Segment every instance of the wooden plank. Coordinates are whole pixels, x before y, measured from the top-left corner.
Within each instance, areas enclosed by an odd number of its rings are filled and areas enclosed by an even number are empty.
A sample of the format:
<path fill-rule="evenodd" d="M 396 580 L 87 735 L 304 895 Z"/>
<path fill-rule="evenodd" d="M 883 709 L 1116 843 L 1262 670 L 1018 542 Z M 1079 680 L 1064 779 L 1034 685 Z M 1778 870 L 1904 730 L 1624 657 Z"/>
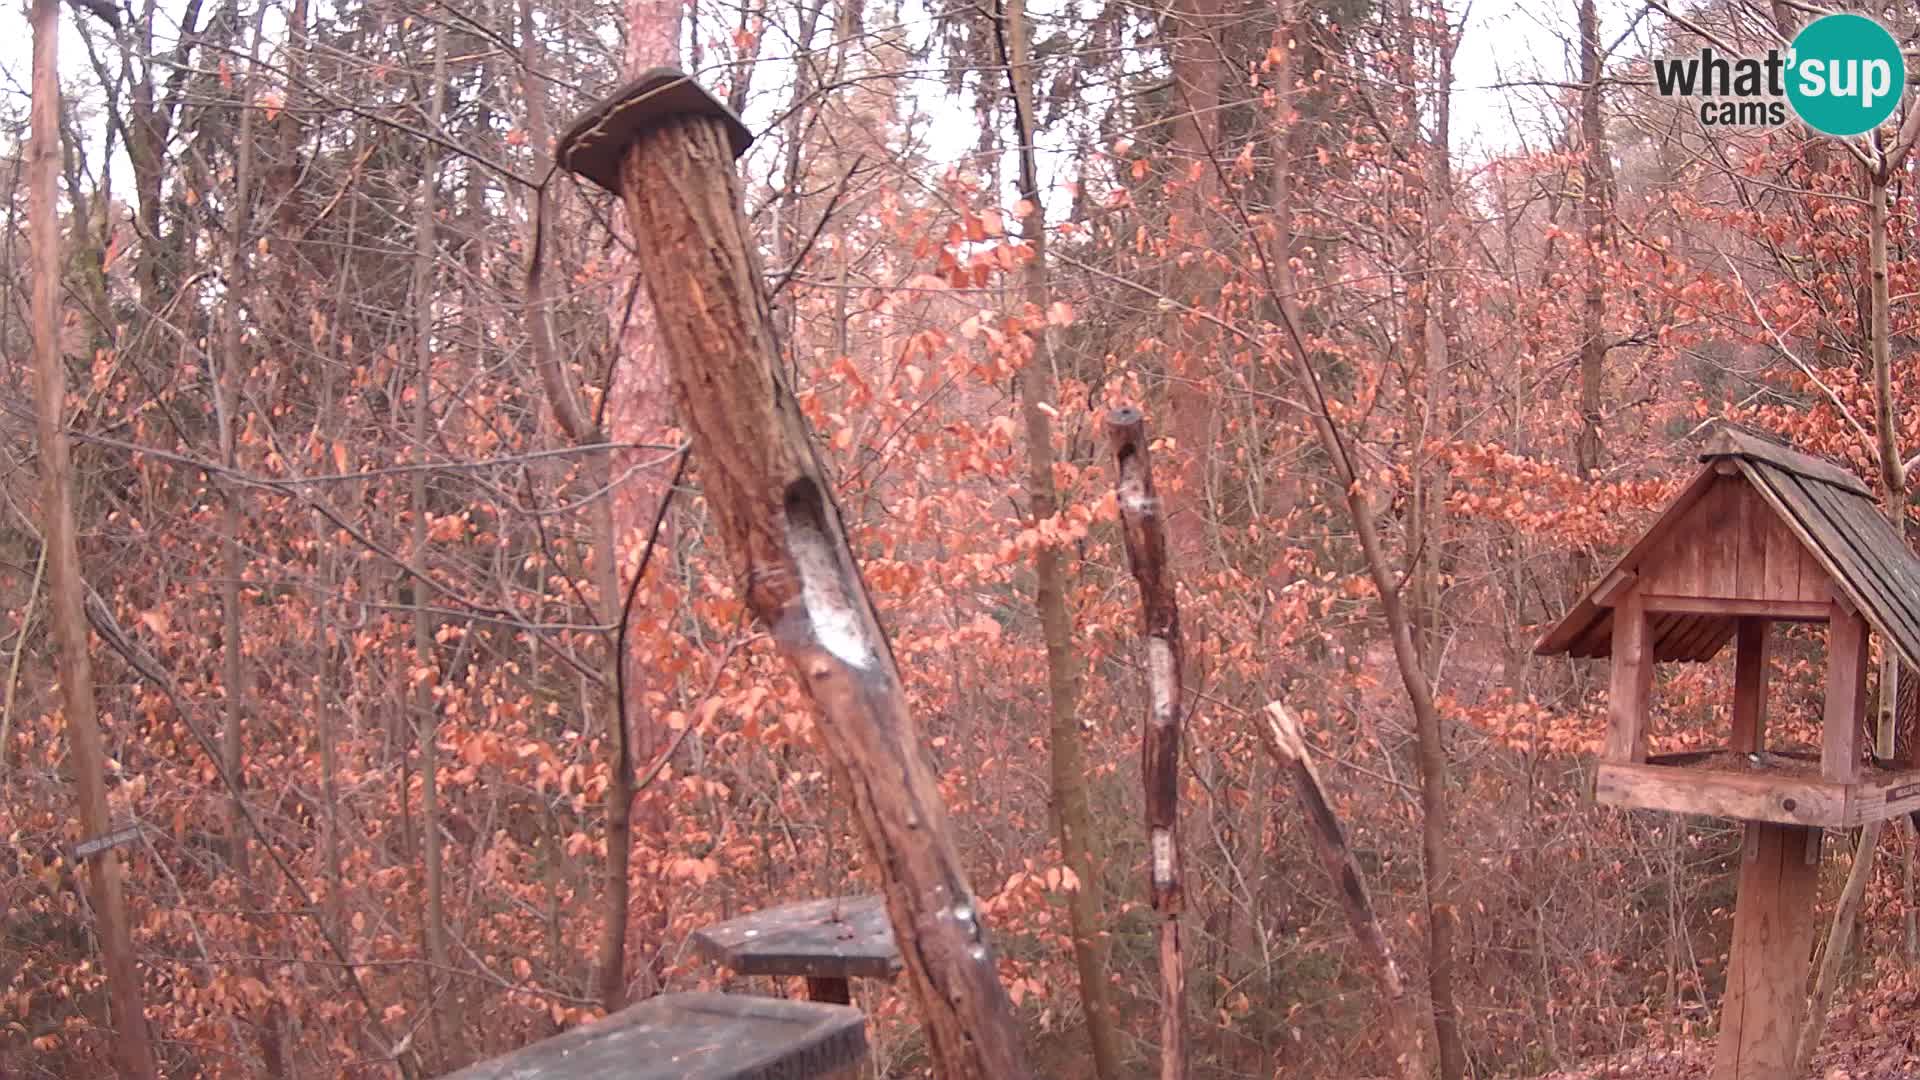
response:
<path fill-rule="evenodd" d="M 1565 649 L 1567 655 L 1577 658 L 1598 658 L 1610 655 L 1613 619 L 1612 609 L 1598 609 L 1598 616 L 1586 628 L 1580 637 Z"/>
<path fill-rule="evenodd" d="M 1743 457 L 1766 462 L 1788 472 L 1820 480 L 1861 495 L 1870 495 L 1871 491 L 1862 479 L 1836 464 L 1798 451 L 1770 439 L 1723 425 L 1710 440 L 1700 459 L 1706 462 L 1729 456 Z"/>
<path fill-rule="evenodd" d="M 1906 572 L 1913 557 L 1871 504 L 1836 493 L 1829 487 L 1788 477 L 1789 501 L 1797 503 L 1797 514 L 1820 540 L 1816 552 L 1858 605 L 1904 655 L 1909 648 L 1920 652 L 1920 611 L 1914 610 L 1912 597 L 1920 596 L 1920 575 Z"/>
<path fill-rule="evenodd" d="M 1757 616 L 1782 621 L 1812 622 L 1825 620 L 1830 612 L 1831 600 L 1825 597 L 1818 601 L 1752 599 L 1717 597 L 1658 595 L 1642 594 L 1640 598 L 1644 609 L 1650 612 L 1667 612 L 1734 617 Z"/>
<path fill-rule="evenodd" d="M 823 1080 L 859 1064 L 868 1055 L 863 1014 L 846 1006 L 739 995 L 690 993 L 658 996 L 624 1010 L 451 1075 L 447 1080 L 744 1080 Z"/>
<path fill-rule="evenodd" d="M 1731 749 L 1738 752 L 1750 752 L 1764 749 L 1765 721 L 1765 701 L 1768 681 L 1770 622 L 1761 618 L 1748 617 L 1739 619 L 1737 634 Z"/>
<path fill-rule="evenodd" d="M 1661 616 L 1649 616 L 1650 633 L 1649 639 L 1653 647 L 1653 654 L 1656 661 L 1678 660 L 1685 656 L 1689 638 L 1701 629 L 1695 617 L 1682 613 L 1667 613 Z"/>
<path fill-rule="evenodd" d="M 1687 629 L 1677 637 L 1675 651 L 1671 658 L 1684 661 L 1697 661 L 1710 659 L 1718 644 L 1730 636 L 1735 624 L 1734 619 L 1702 615 L 1687 616 Z M 1664 659 L 1664 655 L 1657 652 L 1656 657 Z"/>
<path fill-rule="evenodd" d="M 1698 527 L 1690 541 L 1699 553 L 1700 588 L 1694 594 L 1707 597 L 1726 598 L 1738 596 L 1739 570 L 1739 531 L 1740 515 L 1738 499 L 1746 485 L 1743 479 L 1736 477 L 1721 477 L 1709 493 L 1696 515 Z"/>
<path fill-rule="evenodd" d="M 901 959 L 882 899 L 878 894 L 813 900 L 775 906 L 693 932 L 693 943 L 707 956 L 743 975 L 792 976 L 842 980 L 855 977 L 890 978 L 901 969 Z"/>
<path fill-rule="evenodd" d="M 1844 786 L 1816 780 L 1762 774 L 1746 775 L 1713 769 L 1605 762 L 1596 772 L 1595 799 L 1603 805 L 1744 820 L 1815 826 L 1841 827 L 1847 820 L 1847 793 Z"/>
<path fill-rule="evenodd" d="M 1805 987 L 1812 944 L 1819 875 L 1818 860 L 1809 861 L 1806 854 L 1820 832 L 1816 829 L 1770 823 L 1748 822 L 1752 856 L 1741 859 L 1732 946 L 1713 1080 L 1796 1080 L 1795 1053 L 1805 1006 Z"/>
<path fill-rule="evenodd" d="M 1857 780 L 1861 766 L 1868 658 L 1866 621 L 1858 614 L 1847 614 L 1836 604 L 1828 627 L 1828 671 L 1822 729 L 1821 771 L 1824 779 L 1839 783 L 1851 783 Z"/>
<path fill-rule="evenodd" d="M 1761 500 L 1743 475 L 1737 475 L 1737 480 L 1729 482 L 1734 491 L 1735 521 L 1738 576 L 1732 595 L 1745 599 L 1797 599 L 1797 592 L 1774 594 L 1767 592 L 1767 551 L 1772 512 Z"/>
<path fill-rule="evenodd" d="M 1821 491 L 1818 499 L 1854 551 L 1853 565 L 1877 582 L 1882 608 L 1865 612 L 1902 654 L 1920 651 L 1920 564 L 1878 508 L 1867 501 Z M 1867 595 L 1870 588 L 1862 581 L 1855 590 L 1869 604 L 1877 602 Z"/>
<path fill-rule="evenodd" d="M 1848 825 L 1863 825 L 1874 821 L 1889 820 L 1920 810 L 1920 771 L 1908 770 L 1882 782 L 1856 785 L 1849 796 Z"/>
<path fill-rule="evenodd" d="M 1610 723 L 1605 759 L 1616 762 L 1639 762 L 1645 759 L 1647 751 L 1647 709 L 1654 658 L 1650 640 L 1648 619 L 1635 593 L 1630 593 L 1626 600 L 1615 609 L 1610 688 Z"/>
<path fill-rule="evenodd" d="M 1636 583 L 1638 576 L 1636 572 L 1620 567 L 1614 567 L 1593 590 L 1594 603 L 1599 606 L 1610 608 L 1616 605 L 1625 592 Z"/>

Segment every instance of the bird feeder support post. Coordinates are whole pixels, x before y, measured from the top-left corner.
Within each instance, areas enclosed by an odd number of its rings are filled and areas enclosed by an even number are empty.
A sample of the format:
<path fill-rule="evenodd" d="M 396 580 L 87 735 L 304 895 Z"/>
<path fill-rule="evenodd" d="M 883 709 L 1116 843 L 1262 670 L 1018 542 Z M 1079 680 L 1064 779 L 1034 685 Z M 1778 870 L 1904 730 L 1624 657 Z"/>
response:
<path fill-rule="evenodd" d="M 558 163 L 620 194 L 641 255 L 634 261 L 652 302 L 675 405 L 697 451 L 699 476 L 720 538 L 736 569 L 741 598 L 769 633 L 817 708 L 825 748 L 849 776 L 853 807 L 870 850 L 937 1072 L 948 1080 L 1024 1080 L 1032 1075 L 976 900 L 963 870 L 922 732 L 909 711 L 891 648 L 855 563 L 842 519 L 797 400 L 779 374 L 779 351 L 762 267 L 741 211 L 741 185 L 733 163 L 751 137 L 730 110 L 676 70 L 655 69 L 593 108 L 571 127 L 555 149 Z"/>

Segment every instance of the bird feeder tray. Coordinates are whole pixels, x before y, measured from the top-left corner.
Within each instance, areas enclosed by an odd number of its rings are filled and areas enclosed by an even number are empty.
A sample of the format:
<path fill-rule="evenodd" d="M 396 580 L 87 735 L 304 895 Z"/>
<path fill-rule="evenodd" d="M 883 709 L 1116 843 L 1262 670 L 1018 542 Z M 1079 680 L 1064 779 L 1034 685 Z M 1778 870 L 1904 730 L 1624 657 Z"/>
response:
<path fill-rule="evenodd" d="M 603 1018 L 451 1075 L 446 1080 L 813 1080 L 848 1075 L 868 1055 L 863 1015 L 845 1006 L 740 995 L 689 993 L 658 996 Z"/>
<path fill-rule="evenodd" d="M 1855 783 L 1838 783 L 1822 780 L 1819 754 L 1776 750 L 1760 754 L 1721 750 L 1653 755 L 1638 764 L 1607 762 L 1598 767 L 1595 783 L 1595 800 L 1604 805 L 1786 824 L 1835 828 L 1852 827 L 1920 811 L 1920 771 L 1863 766 Z"/>
<path fill-rule="evenodd" d="M 769 908 L 695 932 L 692 939 L 705 955 L 743 975 L 807 977 L 812 998 L 845 1003 L 849 978 L 892 978 L 902 967 L 886 908 L 878 895 L 866 895 L 806 901 Z"/>

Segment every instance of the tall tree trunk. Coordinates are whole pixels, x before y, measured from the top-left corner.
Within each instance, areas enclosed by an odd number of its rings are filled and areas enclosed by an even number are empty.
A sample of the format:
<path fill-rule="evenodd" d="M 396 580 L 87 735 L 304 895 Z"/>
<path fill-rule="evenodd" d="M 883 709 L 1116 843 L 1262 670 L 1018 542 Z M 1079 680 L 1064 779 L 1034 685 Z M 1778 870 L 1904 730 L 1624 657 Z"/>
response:
<path fill-rule="evenodd" d="M 1877 454 L 1887 516 L 1897 535 L 1906 539 L 1906 474 L 1897 443 L 1897 420 L 1891 373 L 1888 240 L 1890 231 L 1888 190 L 1891 179 L 1914 145 L 1909 130 L 1920 131 L 1920 105 L 1912 105 L 1895 150 L 1868 172 L 1869 309 L 1868 348 L 1874 394 Z M 1831 922 L 1798 1050 L 1802 1072 L 1808 1067 L 1823 1032 L 1830 1003 L 1841 974 L 1884 829 L 1883 820 L 1863 826 L 1846 881 Z M 1877 739 L 1885 740 L 1883 756 L 1893 757 L 1892 739 L 1897 717 L 1899 662 L 1895 649 L 1883 647 Z"/>
<path fill-rule="evenodd" d="M 1079 667 L 1060 545 L 1044 541 L 1034 549 L 1037 604 L 1047 656 L 1053 810 L 1063 861 L 1079 881 L 1067 896 L 1070 930 L 1096 1076 L 1114 1080 L 1121 1070 L 1119 1037 L 1109 991 L 1102 880 L 1089 802 L 1085 744 L 1077 713 Z M 1031 352 L 1015 375 L 1025 434 L 1030 522 L 1041 530 L 1059 513 L 1051 416 L 1056 390 L 1049 326 L 1051 302 L 1044 206 L 1038 184 L 1029 35 L 1024 0 L 1007 0 L 1002 10 L 1000 47 L 1013 98 L 1019 169 L 1019 192 L 1028 210 L 1021 220 L 1022 237 L 1031 251 L 1021 274 Z"/>
<path fill-rule="evenodd" d="M 1174 88 L 1169 138 L 1171 153 L 1169 242 L 1182 252 L 1206 252 L 1212 248 L 1210 216 L 1220 193 L 1216 158 L 1220 136 L 1220 104 L 1227 65 L 1218 37 L 1223 19 L 1221 0 L 1177 0 L 1162 11 Z M 1214 409 L 1206 385 L 1210 372 L 1207 360 L 1217 339 L 1197 321 L 1176 323 L 1167 373 L 1167 430 L 1178 447 L 1179 496 L 1166 519 L 1176 561 L 1196 574 L 1204 573 L 1208 560 L 1208 493 Z M 1219 275 L 1200 258 L 1177 272 L 1186 275 L 1180 289 L 1204 310 L 1219 299 Z"/>
<path fill-rule="evenodd" d="M 225 726 L 222 732 L 222 760 L 231 779 L 228 850 L 237 878 L 249 888 L 251 878 L 243 801 L 245 790 L 243 726 L 245 711 L 245 664 L 242 644 L 241 579 L 244 566 L 241 505 L 242 487 L 233 472 L 237 467 L 236 426 L 241 387 L 246 367 L 241 344 L 242 311 L 247 297 L 248 265 L 245 250 L 250 240 L 254 159 L 254 111 L 246 100 L 253 78 L 251 64 L 242 83 L 232 209 L 228 215 L 221 314 L 220 368 L 209 373 L 216 414 L 221 463 L 230 473 L 222 479 L 222 577 L 221 584 Z M 257 54 L 259 34 L 255 33 L 253 48 Z"/>
<path fill-rule="evenodd" d="M 451 1052 L 445 993 L 442 984 L 449 971 L 443 896 L 444 874 L 438 784 L 437 722 L 438 706 L 433 692 L 439 677 L 433 620 L 427 609 L 429 591 L 416 580 L 413 584 L 413 632 L 417 671 L 413 676 L 415 747 L 419 757 L 422 788 L 422 846 L 425 882 L 424 934 L 429 967 L 425 981 L 436 1052 L 443 1057 Z M 416 463 L 424 460 L 431 442 L 431 419 L 436 241 L 436 193 L 439 153 L 434 144 L 423 141 L 421 171 L 416 197 L 416 244 L 411 295 L 416 373 L 413 407 L 413 452 Z M 425 471 L 415 470 L 411 475 L 412 569 L 417 578 L 426 578 L 429 506 Z M 440 127 L 446 92 L 446 31 L 443 23 L 434 29 L 434 58 L 426 125 L 430 132 Z"/>
<path fill-rule="evenodd" d="M 607 918 L 597 966 L 597 994 L 604 1003 L 623 1001 L 628 981 L 639 980 L 642 994 L 653 992 L 661 976 L 659 957 L 667 932 L 666 909 L 657 892 L 641 901 L 640 960 L 630 979 L 626 966 L 632 901 L 629 862 L 635 818 L 642 829 L 657 835 L 667 829 L 666 809 L 659 792 L 632 792 L 632 775 L 637 763 L 652 762 L 667 746 L 666 734 L 648 706 L 650 673 L 629 654 L 616 659 L 623 669 L 623 701 L 610 703 L 609 714 L 625 721 L 609 754 L 626 761 L 627 776 L 619 792 L 609 789 L 609 828 Z M 615 443 L 662 443 L 675 422 L 665 357 L 654 314 L 643 298 L 618 289 L 615 310 L 616 347 L 602 419 L 594 424 L 597 434 Z M 629 77 L 657 65 L 678 66 L 684 0 L 626 0 L 626 69 Z M 604 529 L 609 559 L 617 561 L 614 538 L 644 533 L 670 494 L 666 470 L 639 471 L 629 481 L 612 487 L 606 519 L 596 507 L 589 524 L 597 539 Z M 614 451 L 594 464 L 605 471 L 602 487 L 632 464 L 635 451 Z M 622 596 L 608 599 L 609 623 L 620 618 Z M 625 800 L 626 809 L 613 807 L 615 798 Z M 661 543 L 670 544 L 670 523 Z M 609 632 L 618 641 L 618 626 Z"/>
<path fill-rule="evenodd" d="M 1592 479 L 1602 453 L 1602 402 L 1604 394 L 1604 368 L 1607 352 L 1604 323 L 1606 313 L 1604 285 L 1608 206 L 1612 185 L 1612 171 L 1602 112 L 1601 79 L 1603 73 L 1596 0 L 1581 0 L 1579 16 L 1581 47 L 1581 133 L 1584 151 L 1583 182 L 1580 210 L 1585 243 L 1584 280 L 1582 300 L 1580 362 L 1580 428 L 1576 443 L 1576 473 L 1583 481 Z M 1575 577 L 1581 581 L 1591 575 L 1582 572 Z"/>
<path fill-rule="evenodd" d="M 644 675 L 620 649 L 620 622 L 624 614 L 615 518 L 612 451 L 596 451 L 587 462 L 594 487 L 608 492 L 590 504 L 588 525 L 593 547 L 599 608 L 596 621 L 609 628 L 605 633 L 607 697 L 602 707 L 606 728 L 606 855 L 602 931 L 593 965 L 595 996 L 609 1014 L 624 1005 L 627 982 L 627 939 L 631 900 L 632 801 L 635 766 L 629 724 L 644 717 Z M 543 272 L 541 246 L 546 207 L 544 190 L 536 190 L 526 240 L 530 263 L 526 279 L 531 344 L 536 369 L 559 429 L 578 446 L 605 441 L 605 432 L 583 409 L 575 386 L 559 358 L 552 325 L 552 301 Z M 540 75 L 547 68 L 530 0 L 518 0 L 522 43 L 526 127 L 531 143 L 542 158 L 548 153 L 551 135 L 545 88 Z M 635 317 L 651 317 L 636 308 Z M 642 362 L 659 363 L 649 355 Z"/>
<path fill-rule="evenodd" d="M 1423 889 L 1428 919 L 1428 975 L 1442 1080 L 1457 1080 L 1465 1074 L 1465 1056 L 1454 993 L 1455 889 L 1449 840 L 1449 769 L 1440 717 L 1431 682 L 1415 638 L 1415 629 L 1400 592 L 1401 583 L 1376 526 L 1372 487 L 1354 461 L 1346 439 L 1337 425 L 1307 343 L 1308 337 L 1295 298 L 1293 273 L 1288 260 L 1263 252 L 1262 277 L 1271 302 L 1280 315 L 1281 329 L 1270 353 L 1283 362 L 1307 393 L 1305 405 L 1309 419 L 1344 499 L 1384 620 L 1405 694 L 1414 713 L 1422 822 Z M 1271 187 L 1277 201 L 1273 209 L 1276 226 L 1284 234 L 1292 231 L 1291 189 L 1282 179 Z M 1287 240 L 1277 242 L 1273 251 L 1285 252 Z M 1276 159 L 1276 168 L 1286 168 L 1283 154 Z"/>
<path fill-rule="evenodd" d="M 28 157 L 33 270 L 31 296 L 39 458 L 44 491 L 43 529 L 47 566 L 50 619 L 57 643 L 63 708 L 83 836 L 99 837 L 111 828 L 104 782 L 104 749 L 96 708 L 74 514 L 74 475 L 65 423 L 66 375 L 60 344 L 62 324 L 59 301 L 62 265 L 56 186 L 59 149 L 58 0 L 33 0 L 32 9 L 33 40 L 31 130 Z M 89 898 L 95 917 L 116 1032 L 114 1057 L 121 1076 L 144 1079 L 158 1076 L 144 1008 L 141 978 L 133 952 L 119 856 L 110 846 L 88 857 Z"/>

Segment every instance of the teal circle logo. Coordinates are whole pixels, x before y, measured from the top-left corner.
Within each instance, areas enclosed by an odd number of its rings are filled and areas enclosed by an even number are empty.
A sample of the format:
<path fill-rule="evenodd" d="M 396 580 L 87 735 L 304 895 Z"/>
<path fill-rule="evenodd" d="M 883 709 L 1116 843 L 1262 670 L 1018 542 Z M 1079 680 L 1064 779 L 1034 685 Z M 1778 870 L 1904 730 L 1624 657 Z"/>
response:
<path fill-rule="evenodd" d="M 1858 14 L 1825 15 L 1807 24 L 1794 39 L 1788 64 L 1787 95 L 1796 114 L 1813 129 L 1832 136 L 1855 136 L 1872 130 L 1890 118 L 1906 88 L 1907 74 L 1904 59 L 1894 36 L 1876 21 Z"/>

